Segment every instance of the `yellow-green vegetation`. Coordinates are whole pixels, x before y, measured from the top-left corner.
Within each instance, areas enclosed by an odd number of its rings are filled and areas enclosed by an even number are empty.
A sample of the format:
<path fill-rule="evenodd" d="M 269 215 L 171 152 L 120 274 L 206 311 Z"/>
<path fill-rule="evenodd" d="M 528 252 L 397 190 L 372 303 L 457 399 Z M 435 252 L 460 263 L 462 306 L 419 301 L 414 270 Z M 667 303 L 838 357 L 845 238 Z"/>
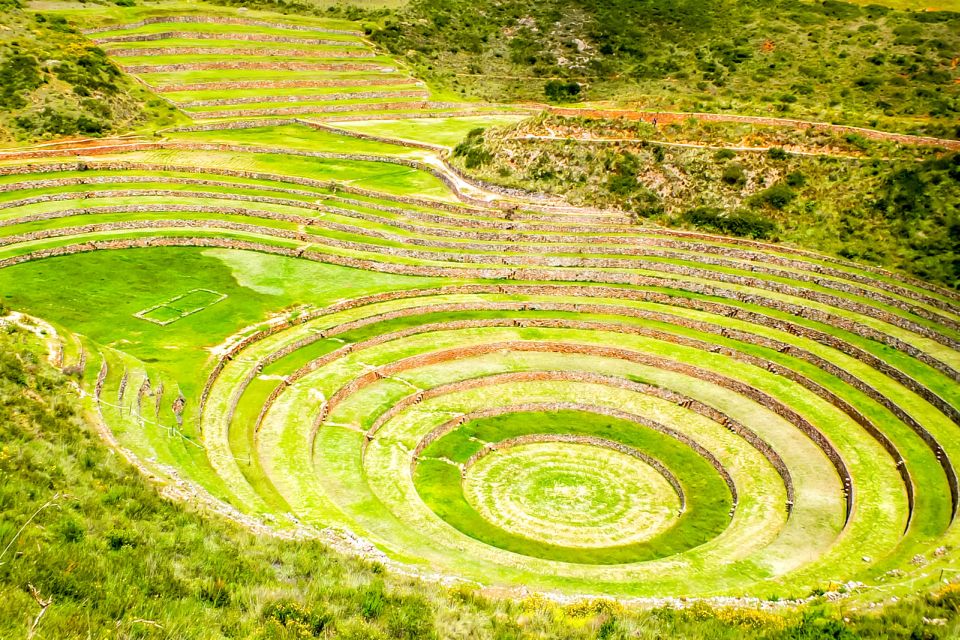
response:
<path fill-rule="evenodd" d="M 412 107 L 366 91 L 373 85 L 396 97 L 418 82 L 397 59 L 417 61 L 417 52 L 386 56 L 366 39 L 378 27 L 352 19 L 358 9 L 275 4 L 295 16 L 226 6 L 63 6 L 58 15 L 108 49 L 110 58 L 176 103 L 182 127 L 141 120 L 141 136 L 34 146 L 0 156 L 0 636 L 77 637 L 608 639 L 645 638 L 943 638 L 957 636 L 960 485 L 960 303 L 952 267 L 956 161 L 940 141 L 780 122 L 703 123 L 664 112 L 655 124 L 548 116 L 518 122 L 519 107 L 429 101 Z M 863 19 L 879 11 L 829 3 L 797 8 L 791 18 Z M 853 224 L 857 205 L 878 214 L 830 245 L 830 223 Z M 565 78 L 548 87 L 553 99 L 575 97 L 582 89 Z M 396 38 L 413 27 L 367 13 Z M 533 34 L 549 4 L 518 20 Z M 934 19 L 939 34 L 953 17 Z"/>
<path fill-rule="evenodd" d="M 260 535 L 160 497 L 153 486 L 101 442 L 79 404 L 73 386 L 78 379 L 65 376 L 46 363 L 50 333 L 28 321 L 19 329 L 6 318 L 0 333 L 0 501 L 0 633 L 9 637 L 63 638 L 114 637 L 160 638 L 179 637 L 234 638 L 415 638 L 544 639 L 689 637 L 694 638 L 868 638 L 949 637 L 957 632 L 958 587 L 952 584 L 929 596 L 908 598 L 877 613 L 846 609 L 843 614 L 819 603 L 799 612 L 696 605 L 688 609 L 634 610 L 609 600 L 595 599 L 562 606 L 536 596 L 518 602 L 491 598 L 469 584 L 445 588 L 397 578 L 377 564 L 343 557 L 314 541 L 293 542 Z"/>
<path fill-rule="evenodd" d="M 617 0 L 599 3 L 584 3 L 571 0 L 415 0 L 395 16 L 385 17 L 372 38 L 411 64 L 430 84 L 467 96 L 499 101 L 528 100 L 571 102 L 586 100 L 626 101 L 648 110 L 721 112 L 760 115 L 785 114 L 803 118 L 957 138 L 960 91 L 956 58 L 960 43 L 960 9 L 954 0 L 932 5 L 949 11 L 927 11 L 928 3 L 911 2 L 914 11 L 899 11 L 874 3 L 865 6 L 834 0 L 808 2 L 773 0 L 751 3 L 734 1 L 692 0 L 685 2 Z"/>
<path fill-rule="evenodd" d="M 115 28 L 103 26 L 88 35 L 121 65 L 197 121 L 221 118 L 356 112 L 384 108 L 417 109 L 430 97 L 423 85 L 398 68 L 395 62 L 371 49 L 354 23 L 334 19 L 270 22 L 251 17 L 237 18 L 235 13 L 186 13 L 173 16 L 157 13 L 136 20 L 140 13 L 132 12 Z M 312 79 L 303 72 L 313 73 Z"/>
<path fill-rule="evenodd" d="M 910 272 L 920 277 L 955 287 L 960 279 L 955 257 L 960 255 L 957 214 L 960 210 L 960 154 L 937 145 L 919 146 L 894 140 L 871 140 L 857 132 L 746 123 L 712 122 L 662 116 L 657 123 L 597 118 L 577 118 L 546 115 L 501 128 L 474 131 L 453 152 L 452 161 L 475 176 L 494 183 L 561 195 L 578 206 L 614 207 L 633 212 L 639 221 L 791 243 Z"/>
<path fill-rule="evenodd" d="M 933 551 L 951 546 L 955 477 L 951 460 L 957 324 L 953 294 L 909 279 L 785 247 L 637 227 L 618 214 L 523 205 L 509 210 L 413 198 L 433 178 L 427 170 L 391 165 L 387 143 L 360 141 L 369 155 L 383 145 L 382 161 L 313 158 L 297 154 L 311 139 L 318 150 L 339 144 L 330 132 L 306 133 L 289 152 L 177 150 L 123 153 L 4 177 L 2 278 L 9 303 L 82 335 L 65 365 L 84 365 L 100 410 L 119 441 L 161 475 L 171 466 L 218 498 L 277 527 L 327 527 L 363 538 L 377 558 L 490 584 L 643 596 L 720 594 L 804 598 L 839 577 L 898 589 L 897 584 L 952 567 L 950 555 Z M 528 416 L 526 436 L 592 436 L 644 453 L 643 468 L 659 463 L 677 482 L 675 498 L 657 481 L 649 503 L 620 502 L 625 510 L 652 508 L 650 524 L 605 546 L 602 509 L 591 516 L 589 498 L 565 516 L 599 524 L 593 546 L 572 553 L 568 538 L 546 538 L 533 513 L 501 521 L 483 487 L 509 471 L 472 473 L 469 458 L 431 454 L 430 442 L 489 410 Z M 596 462 L 570 472 L 599 484 L 591 495 L 617 494 L 598 463 L 610 446 L 587 442 L 543 443 L 547 457 Z M 463 476 L 462 496 L 438 493 L 437 466 L 418 468 L 432 458 Z M 199 288 L 227 297 L 185 316 L 175 301 Z M 294 134 L 247 129 L 209 134 L 240 142 L 259 135 L 276 144 Z M 632 424 L 674 439 L 683 452 L 630 436 Z M 602 417 L 592 433 L 584 419 L 541 418 L 571 409 Z M 146 309 L 171 309 L 158 323 L 137 316 Z M 180 245 L 205 247 L 200 265 Z M 685 505 L 671 516 L 662 511 L 676 499 Z M 50 273 L 58 273 L 58 288 L 41 286 Z M 493 447 L 497 441 L 474 435 L 473 444 Z M 589 456 L 568 453 L 584 446 L 600 448 Z M 489 528 L 466 526 L 480 518 Z"/>
<path fill-rule="evenodd" d="M 94 136 L 125 131 L 142 124 L 148 119 L 162 125 L 177 122 L 173 109 L 146 91 L 122 73 L 108 58 L 104 52 L 82 36 L 76 28 L 59 15 L 29 12 L 21 9 L 17 1 L 3 4 L 0 38 L 0 141 L 29 140 L 68 136 Z"/>

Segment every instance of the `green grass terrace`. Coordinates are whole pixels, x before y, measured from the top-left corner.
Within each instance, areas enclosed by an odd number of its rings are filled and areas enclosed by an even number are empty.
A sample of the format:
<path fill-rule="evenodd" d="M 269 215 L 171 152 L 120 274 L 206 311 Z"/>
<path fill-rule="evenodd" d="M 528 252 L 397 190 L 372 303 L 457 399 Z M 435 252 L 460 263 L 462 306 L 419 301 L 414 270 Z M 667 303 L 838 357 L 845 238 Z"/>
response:
<path fill-rule="evenodd" d="M 144 15 L 140 11 L 132 12 L 128 21 L 87 29 L 88 35 L 112 57 L 115 62 L 195 120 L 217 120 L 300 115 L 362 118 L 484 108 L 481 104 L 432 102 L 430 90 L 395 60 L 379 52 L 363 37 L 360 25 L 338 20 L 255 19 L 238 13 L 172 14 Z"/>
<path fill-rule="evenodd" d="M 8 158 L 0 163 L 0 288 L 8 305 L 46 319 L 59 329 L 59 363 L 79 375 L 89 403 L 117 442 L 159 477 L 188 482 L 234 512 L 278 528 L 306 527 L 347 549 L 426 576 L 438 573 L 490 585 L 630 597 L 722 595 L 799 598 L 838 582 L 863 582 L 862 597 L 883 597 L 932 583 L 958 567 L 946 550 L 956 545 L 960 443 L 960 300 L 955 293 L 904 276 L 785 246 L 642 226 L 614 214 L 465 197 L 410 148 L 291 126 L 182 134 L 166 147 L 83 157 Z M 467 123 L 442 124 L 432 138 L 439 144 Z M 393 123 L 384 130 L 415 138 L 418 125 Z M 115 34 L 172 27 L 153 24 L 97 34 Z"/>

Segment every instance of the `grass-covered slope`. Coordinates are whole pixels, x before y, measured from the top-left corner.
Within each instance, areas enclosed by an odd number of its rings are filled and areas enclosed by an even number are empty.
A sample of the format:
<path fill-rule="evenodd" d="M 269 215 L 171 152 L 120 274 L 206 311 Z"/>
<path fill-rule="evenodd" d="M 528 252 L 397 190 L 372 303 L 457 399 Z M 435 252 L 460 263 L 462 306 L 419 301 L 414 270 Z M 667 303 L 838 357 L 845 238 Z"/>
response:
<path fill-rule="evenodd" d="M 3 320 L 0 337 L 0 636 L 66 640 L 86 638 L 216 638 L 301 639 L 314 638 L 428 640 L 432 638 L 475 638 L 479 640 L 610 639 L 671 637 L 708 638 L 947 638 L 957 631 L 958 591 L 952 587 L 930 597 L 910 598 L 880 613 L 843 612 L 818 608 L 803 612 L 767 612 L 699 605 L 690 610 L 629 611 L 609 600 L 561 606 L 537 598 L 519 602 L 489 600 L 468 586 L 445 589 L 392 577 L 376 565 L 339 556 L 313 541 L 292 542 L 253 534 L 240 527 L 161 497 L 141 474 L 104 445 L 78 400 L 73 380 L 46 364 L 49 332 L 28 320 L 26 330 Z"/>
<path fill-rule="evenodd" d="M 95 136 L 126 131 L 150 120 L 162 124 L 176 121 L 172 107 L 153 96 L 120 70 L 103 52 L 61 16 L 22 10 L 18 2 L 4 3 L 0 24 L 0 142 L 29 141 L 68 136 Z"/>
<path fill-rule="evenodd" d="M 619 208 L 631 212 L 641 221 L 786 242 L 898 269 L 954 287 L 960 281 L 958 219 L 960 208 L 960 153 L 933 146 L 924 147 L 867 139 L 858 133 L 744 123 L 717 123 L 661 117 L 658 123 L 545 115 L 509 126 L 475 132 L 454 150 L 451 161 L 469 173 L 492 183 L 561 195 L 576 205 Z"/>
<path fill-rule="evenodd" d="M 427 163 L 423 150 L 293 126 L 204 132 L 75 160 L 59 150 L 8 159 L 0 186 L 0 256 L 9 303 L 84 334 L 64 347 L 66 367 L 80 366 L 113 434 L 161 476 L 175 472 L 249 515 L 283 529 L 302 524 L 365 539 L 364 550 L 392 565 L 441 572 L 495 585 L 644 596 L 721 594 L 803 598 L 840 581 L 861 580 L 899 595 L 951 568 L 956 505 L 955 451 L 958 314 L 954 293 L 912 279 L 788 247 L 634 225 L 623 213 L 557 207 L 546 201 L 471 197 L 437 164 Z M 523 414 L 530 430 L 470 431 L 489 417 Z M 496 502 L 517 468 L 529 472 L 529 485 L 504 503 Z M 610 464 L 637 478 L 636 490 L 616 492 Z M 332 154 L 342 145 L 355 144 L 365 155 Z M 551 424 L 544 415 L 582 416 Z M 59 273 L 57 287 L 43 286 L 50 273 Z M 563 523 L 572 512 L 581 529 Z"/>
<path fill-rule="evenodd" d="M 273 637 L 520 638 L 948 636 L 955 632 L 956 586 L 943 587 L 959 570 L 960 297 L 951 287 L 956 162 L 945 150 L 957 141 L 905 138 L 864 130 L 729 118 L 716 126 L 664 112 L 655 124 L 546 117 L 520 123 L 489 112 L 427 125 L 411 116 L 459 114 L 459 105 L 392 109 L 354 97 L 355 64 L 388 64 L 350 21 L 173 6 L 64 10 L 141 79 L 162 78 L 166 96 L 203 123 L 142 138 L 37 146 L 0 156 L 0 302 L 52 323 L 40 326 L 57 368 L 76 383 L 84 415 L 118 455 L 110 462 L 86 441 L 45 433 L 84 433 L 63 377 L 42 365 L 27 334 L 15 328 L 0 373 L 15 451 L 0 458 L 11 492 L 0 530 L 0 585 L 12 594 L 9 628 L 96 637 L 111 623 L 128 636 Z M 157 500 L 151 489 L 126 473 L 124 458 L 157 483 L 164 494 L 202 506 L 217 525 Z M 842 258 L 867 242 L 874 255 L 944 284 Z M 596 593 L 671 608 L 642 613 L 592 599 Z M 861 229 L 861 243 L 827 243 L 836 222 Z M 57 493 L 64 484 L 77 487 L 73 525 L 58 520 L 71 498 Z M 654 226 L 648 219 L 695 226 L 749 238 Z M 910 603 L 871 616 L 859 613 L 897 597 Z M 857 206 L 886 217 L 854 227 Z M 361 119 L 342 131 L 313 118 Z M 548 592 L 564 605 L 526 597 L 530 590 Z M 127 590 L 130 605 L 121 613 L 113 594 Z M 825 595 L 843 608 L 813 609 Z M 51 568 L 67 562 L 65 583 Z M 76 451 L 89 445 L 90 468 Z M 86 627 L 72 621 L 87 606 Z M 111 562 L 125 568 L 103 578 Z"/>
<path fill-rule="evenodd" d="M 68 6 L 55 15 L 83 28 L 84 33 L 105 51 L 112 62 L 196 121 L 289 117 L 362 120 L 387 116 L 404 117 L 490 109 L 490 105 L 437 99 L 422 81 L 410 75 L 408 66 L 373 45 L 366 36 L 363 23 L 334 17 L 343 11 L 335 9 L 330 16 L 304 6 L 303 16 L 292 10 L 287 15 L 206 5 L 202 6 L 170 4 L 162 6 L 136 6 L 93 12 Z"/>
<path fill-rule="evenodd" d="M 372 38 L 416 67 L 418 76 L 439 87 L 490 100 L 633 100 L 649 110 L 716 111 L 761 114 L 779 114 L 957 137 L 958 95 L 956 57 L 960 35 L 960 12 L 900 12 L 876 5 L 865 7 L 831 0 L 813 3 L 775 0 L 755 2 L 688 0 L 684 2 L 618 0 L 597 3 L 574 0 L 414 0 L 405 10 L 385 21 Z M 950 4 L 939 9 L 959 9 Z"/>
<path fill-rule="evenodd" d="M 133 23 L 101 28 L 89 35 L 119 64 L 171 100 L 194 119 L 361 112 L 382 109 L 421 109 L 430 96 L 421 83 L 397 68 L 393 61 L 372 51 L 352 22 L 332 21 L 271 22 L 240 18 L 235 14 L 183 16 L 152 16 Z"/>

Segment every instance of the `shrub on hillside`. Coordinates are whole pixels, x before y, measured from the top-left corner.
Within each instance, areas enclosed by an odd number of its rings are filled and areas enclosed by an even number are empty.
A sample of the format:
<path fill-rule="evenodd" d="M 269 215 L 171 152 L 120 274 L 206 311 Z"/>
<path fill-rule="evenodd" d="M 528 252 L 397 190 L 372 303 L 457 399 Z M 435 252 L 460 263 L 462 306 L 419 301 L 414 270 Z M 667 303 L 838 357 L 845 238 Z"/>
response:
<path fill-rule="evenodd" d="M 785 160 L 788 156 L 787 152 L 783 148 L 777 147 L 773 147 L 768 150 L 767 155 L 770 159 L 775 160 Z"/>
<path fill-rule="evenodd" d="M 120 71 L 108 58 L 104 51 L 96 47 L 91 47 L 73 61 L 62 61 L 54 67 L 54 73 L 60 79 L 73 85 L 75 93 L 79 95 L 88 95 L 94 92 L 102 92 L 106 94 L 114 94 L 118 89 L 116 82 L 121 76 Z"/>
<path fill-rule="evenodd" d="M 719 232 L 724 234 L 761 239 L 769 238 L 778 228 L 775 222 L 753 212 L 743 210 L 730 212 L 711 207 L 699 207 L 685 211 L 680 217 L 682 221 L 702 229 Z"/>
<path fill-rule="evenodd" d="M 761 205 L 767 205 L 775 209 L 782 209 L 795 199 L 797 194 L 786 184 L 782 183 L 778 183 L 759 192 L 751 198 L 751 203 Z"/>
<path fill-rule="evenodd" d="M 6 59 L 0 67 L 0 107 L 8 109 L 17 109 L 26 105 L 25 94 L 39 87 L 44 82 L 37 59 L 34 56 L 16 53 Z"/>
<path fill-rule="evenodd" d="M 453 151 L 453 156 L 463 158 L 465 168 L 471 169 L 483 166 L 492 161 L 493 157 L 492 153 L 484 147 L 483 128 L 475 128 L 469 132 L 465 140 L 457 145 Z"/>
<path fill-rule="evenodd" d="M 577 82 L 573 81 L 549 80 L 544 87 L 544 92 L 547 99 L 552 102 L 571 102 L 581 100 L 582 86 Z"/>
<path fill-rule="evenodd" d="M 288 599 L 282 599 L 269 602 L 263 608 L 262 617 L 268 623 L 281 628 L 294 637 L 317 637 L 325 630 L 332 621 L 332 615 L 324 608 L 308 608 L 298 602 Z"/>
<path fill-rule="evenodd" d="M 802 172 L 798 171 L 794 171 L 787 175 L 785 179 L 786 184 L 792 187 L 803 187 L 806 183 L 806 178 Z"/>
<path fill-rule="evenodd" d="M 108 127 L 108 123 L 85 114 L 75 114 L 48 107 L 44 107 L 41 111 L 16 117 L 13 121 L 14 126 L 27 135 L 36 137 L 51 136 L 65 136 L 78 134 L 94 135 L 103 133 Z"/>
<path fill-rule="evenodd" d="M 721 180 L 726 184 L 733 186 L 739 186 L 745 184 L 746 180 L 746 174 L 742 166 L 736 163 L 731 163 L 725 167 L 721 177 Z"/>

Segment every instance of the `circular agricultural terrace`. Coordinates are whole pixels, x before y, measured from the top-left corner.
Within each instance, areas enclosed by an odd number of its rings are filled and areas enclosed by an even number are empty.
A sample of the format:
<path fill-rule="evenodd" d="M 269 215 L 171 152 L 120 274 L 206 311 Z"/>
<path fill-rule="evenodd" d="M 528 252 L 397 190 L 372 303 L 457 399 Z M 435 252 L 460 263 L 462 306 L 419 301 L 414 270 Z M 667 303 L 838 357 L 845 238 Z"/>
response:
<path fill-rule="evenodd" d="M 160 165 L 115 159 L 18 167 L 2 179 L 0 266 L 83 252 L 157 246 L 235 248 L 395 274 L 431 276 L 424 286 L 356 297 L 289 318 L 237 338 L 208 363 L 201 391 L 192 397 L 157 394 L 147 375 L 104 351 L 89 348 L 80 358 L 108 428 L 122 427 L 131 416 L 111 409 L 114 398 L 135 397 L 139 412 L 167 407 L 196 429 L 207 463 L 239 512 L 344 532 L 374 546 L 377 554 L 420 571 L 502 586 L 619 596 L 802 595 L 830 582 L 870 581 L 934 560 L 957 539 L 960 373 L 960 299 L 953 293 L 908 278 L 791 248 L 632 225 L 616 215 L 531 205 L 520 210 L 449 204 L 348 188 L 310 179 L 221 168 Z"/>

